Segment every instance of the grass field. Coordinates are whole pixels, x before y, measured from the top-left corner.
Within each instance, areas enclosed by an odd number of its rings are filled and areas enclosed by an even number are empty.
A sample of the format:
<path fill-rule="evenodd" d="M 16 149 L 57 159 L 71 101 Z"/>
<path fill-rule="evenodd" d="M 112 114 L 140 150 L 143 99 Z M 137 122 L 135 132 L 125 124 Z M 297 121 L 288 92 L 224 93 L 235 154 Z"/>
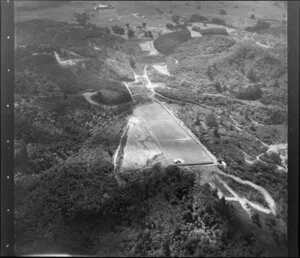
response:
<path fill-rule="evenodd" d="M 176 159 L 182 159 L 184 164 L 195 163 L 204 163 L 209 162 L 213 163 L 214 161 L 204 148 L 203 150 L 201 145 L 195 142 L 195 141 L 179 123 L 160 105 L 156 103 L 152 103 L 136 109 L 134 115 L 146 123 L 147 128 L 150 130 L 161 147 L 167 158 L 168 162 L 172 164 Z"/>

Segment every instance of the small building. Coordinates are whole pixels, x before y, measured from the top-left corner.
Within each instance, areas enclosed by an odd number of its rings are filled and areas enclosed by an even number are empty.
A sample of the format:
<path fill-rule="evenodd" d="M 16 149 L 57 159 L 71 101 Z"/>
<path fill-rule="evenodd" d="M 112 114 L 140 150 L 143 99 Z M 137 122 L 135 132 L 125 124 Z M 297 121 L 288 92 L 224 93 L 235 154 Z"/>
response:
<path fill-rule="evenodd" d="M 94 8 L 95 10 L 104 9 L 109 9 L 113 7 L 109 4 L 108 5 L 105 1 L 105 3 L 101 3 L 97 4 Z"/>

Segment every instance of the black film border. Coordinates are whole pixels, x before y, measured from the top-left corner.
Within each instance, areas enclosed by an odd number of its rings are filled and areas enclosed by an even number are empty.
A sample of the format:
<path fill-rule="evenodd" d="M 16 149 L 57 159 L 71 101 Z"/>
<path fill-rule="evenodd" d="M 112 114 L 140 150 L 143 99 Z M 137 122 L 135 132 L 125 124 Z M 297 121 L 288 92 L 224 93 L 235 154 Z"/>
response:
<path fill-rule="evenodd" d="M 14 178 L 14 4 L 13 0 L 1 0 L 1 189 L 1 256 L 12 256 L 14 248 L 14 230 L 13 232 L 14 224 L 13 192 Z"/>

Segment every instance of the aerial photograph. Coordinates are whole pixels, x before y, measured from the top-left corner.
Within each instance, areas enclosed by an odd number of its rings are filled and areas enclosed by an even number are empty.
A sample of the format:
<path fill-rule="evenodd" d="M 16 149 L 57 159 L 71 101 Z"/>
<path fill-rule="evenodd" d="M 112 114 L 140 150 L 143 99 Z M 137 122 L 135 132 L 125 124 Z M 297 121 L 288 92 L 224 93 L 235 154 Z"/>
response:
<path fill-rule="evenodd" d="M 288 86 L 287 43 L 287 1 L 28 1 L 14 0 L 15 36 L 14 139 L 14 251 L 15 255 L 52 254 L 69 256 L 78 255 L 108 257 L 288 257 L 287 222 L 288 188 L 287 119 Z"/>

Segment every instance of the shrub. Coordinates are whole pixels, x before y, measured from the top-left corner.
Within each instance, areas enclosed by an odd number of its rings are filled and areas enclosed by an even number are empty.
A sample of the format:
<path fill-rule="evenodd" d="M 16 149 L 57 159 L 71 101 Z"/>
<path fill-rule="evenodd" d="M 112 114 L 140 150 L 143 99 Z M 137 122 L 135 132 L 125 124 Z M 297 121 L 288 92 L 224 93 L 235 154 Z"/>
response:
<path fill-rule="evenodd" d="M 221 15 L 226 15 L 228 13 L 223 9 L 221 9 L 219 13 Z"/>
<path fill-rule="evenodd" d="M 104 31 L 106 34 L 110 34 L 110 30 L 107 26 L 106 28 L 105 26 Z"/>
<path fill-rule="evenodd" d="M 124 35 L 125 33 L 124 27 L 123 29 L 121 26 L 115 25 L 111 27 L 113 28 L 112 29 L 114 33 L 120 35 Z"/>
<path fill-rule="evenodd" d="M 218 125 L 215 114 L 211 112 L 212 113 L 210 113 L 206 116 L 205 121 L 208 127 L 212 128 L 217 127 L 218 127 Z"/>
<path fill-rule="evenodd" d="M 202 35 L 223 35 L 227 36 L 228 34 L 226 29 L 222 28 L 208 28 L 206 29 L 201 29 L 200 32 Z"/>
<path fill-rule="evenodd" d="M 145 31 L 144 33 L 144 37 L 151 38 L 153 38 L 153 35 L 151 31 Z"/>
<path fill-rule="evenodd" d="M 255 19 L 255 18 L 254 14 L 251 14 L 250 17 L 250 19 Z"/>
<path fill-rule="evenodd" d="M 208 66 L 207 71 L 206 73 L 210 80 L 212 81 L 214 78 L 212 72 L 212 67 L 210 66 Z"/>
<path fill-rule="evenodd" d="M 254 213 L 251 217 L 252 222 L 257 225 L 257 226 L 261 228 L 261 224 L 259 216 L 257 213 Z"/>
<path fill-rule="evenodd" d="M 182 24 L 176 24 L 174 27 L 174 28 L 176 31 L 179 30 L 187 30 L 186 26 Z"/>
<path fill-rule="evenodd" d="M 257 82 L 257 78 L 255 73 L 254 73 L 253 69 L 250 69 L 247 74 L 247 78 L 251 81 L 249 82 Z"/>
<path fill-rule="evenodd" d="M 173 15 L 172 17 L 172 21 L 177 24 L 178 23 L 179 23 L 180 16 L 178 15 Z"/>
<path fill-rule="evenodd" d="M 236 97 L 240 99 L 251 100 L 255 100 L 259 99 L 262 95 L 262 91 L 258 85 L 256 83 L 255 85 L 251 85 L 245 88 L 239 89 L 240 90 L 236 93 Z"/>
<path fill-rule="evenodd" d="M 91 25 L 90 22 L 90 16 L 86 13 L 81 13 L 83 14 L 77 13 L 75 13 L 74 16 L 75 19 L 78 24 L 84 27 L 87 27 Z"/>
<path fill-rule="evenodd" d="M 157 8 L 156 9 L 157 11 L 159 15 L 165 14 L 164 13 L 161 9 Z"/>
<path fill-rule="evenodd" d="M 225 21 L 223 19 L 217 18 L 212 18 L 211 21 L 212 24 L 225 25 L 226 25 Z"/>
<path fill-rule="evenodd" d="M 204 16 L 197 14 L 192 14 L 189 19 L 189 22 L 200 22 L 209 21 L 207 20 L 209 19 Z"/>
<path fill-rule="evenodd" d="M 214 83 L 214 86 L 217 91 L 217 92 L 222 93 L 222 88 L 219 82 L 215 82 L 217 83 Z"/>
<path fill-rule="evenodd" d="M 277 110 L 273 110 L 269 112 L 270 119 L 270 123 L 275 125 L 284 123 L 286 121 L 287 117 L 285 112 L 279 109 L 275 109 Z"/>
<path fill-rule="evenodd" d="M 220 137 L 218 130 L 218 127 L 215 127 L 213 131 L 215 137 L 221 138 Z M 218 141 L 218 143 L 219 143 L 219 142 Z"/>
<path fill-rule="evenodd" d="M 256 128 L 254 124 L 255 123 L 251 123 L 250 127 L 248 128 L 252 131 L 256 131 Z"/>
<path fill-rule="evenodd" d="M 129 29 L 128 32 L 128 38 L 133 38 L 134 36 L 134 31 L 131 29 Z"/>
<path fill-rule="evenodd" d="M 251 32 L 256 32 L 266 29 L 270 28 L 270 24 L 267 22 L 260 20 L 258 20 L 256 24 L 257 25 L 255 25 L 251 27 L 246 27 L 245 30 Z"/>
<path fill-rule="evenodd" d="M 164 241 L 163 246 L 163 252 L 164 256 L 168 257 L 172 256 L 171 255 L 170 247 L 168 241 Z"/>
<path fill-rule="evenodd" d="M 170 30 L 174 30 L 174 25 L 169 23 L 167 25 L 166 23 L 166 28 Z"/>
<path fill-rule="evenodd" d="M 275 152 L 270 152 L 268 155 L 268 156 L 273 163 L 279 165 L 281 165 L 281 159 L 279 154 Z"/>
<path fill-rule="evenodd" d="M 197 238 L 190 238 L 188 239 L 184 242 L 183 248 L 187 251 L 187 252 L 189 255 L 193 255 L 197 246 L 197 245 L 199 241 Z"/>
<path fill-rule="evenodd" d="M 136 62 L 132 59 L 130 59 L 130 65 L 134 70 L 136 68 L 135 63 Z"/>

